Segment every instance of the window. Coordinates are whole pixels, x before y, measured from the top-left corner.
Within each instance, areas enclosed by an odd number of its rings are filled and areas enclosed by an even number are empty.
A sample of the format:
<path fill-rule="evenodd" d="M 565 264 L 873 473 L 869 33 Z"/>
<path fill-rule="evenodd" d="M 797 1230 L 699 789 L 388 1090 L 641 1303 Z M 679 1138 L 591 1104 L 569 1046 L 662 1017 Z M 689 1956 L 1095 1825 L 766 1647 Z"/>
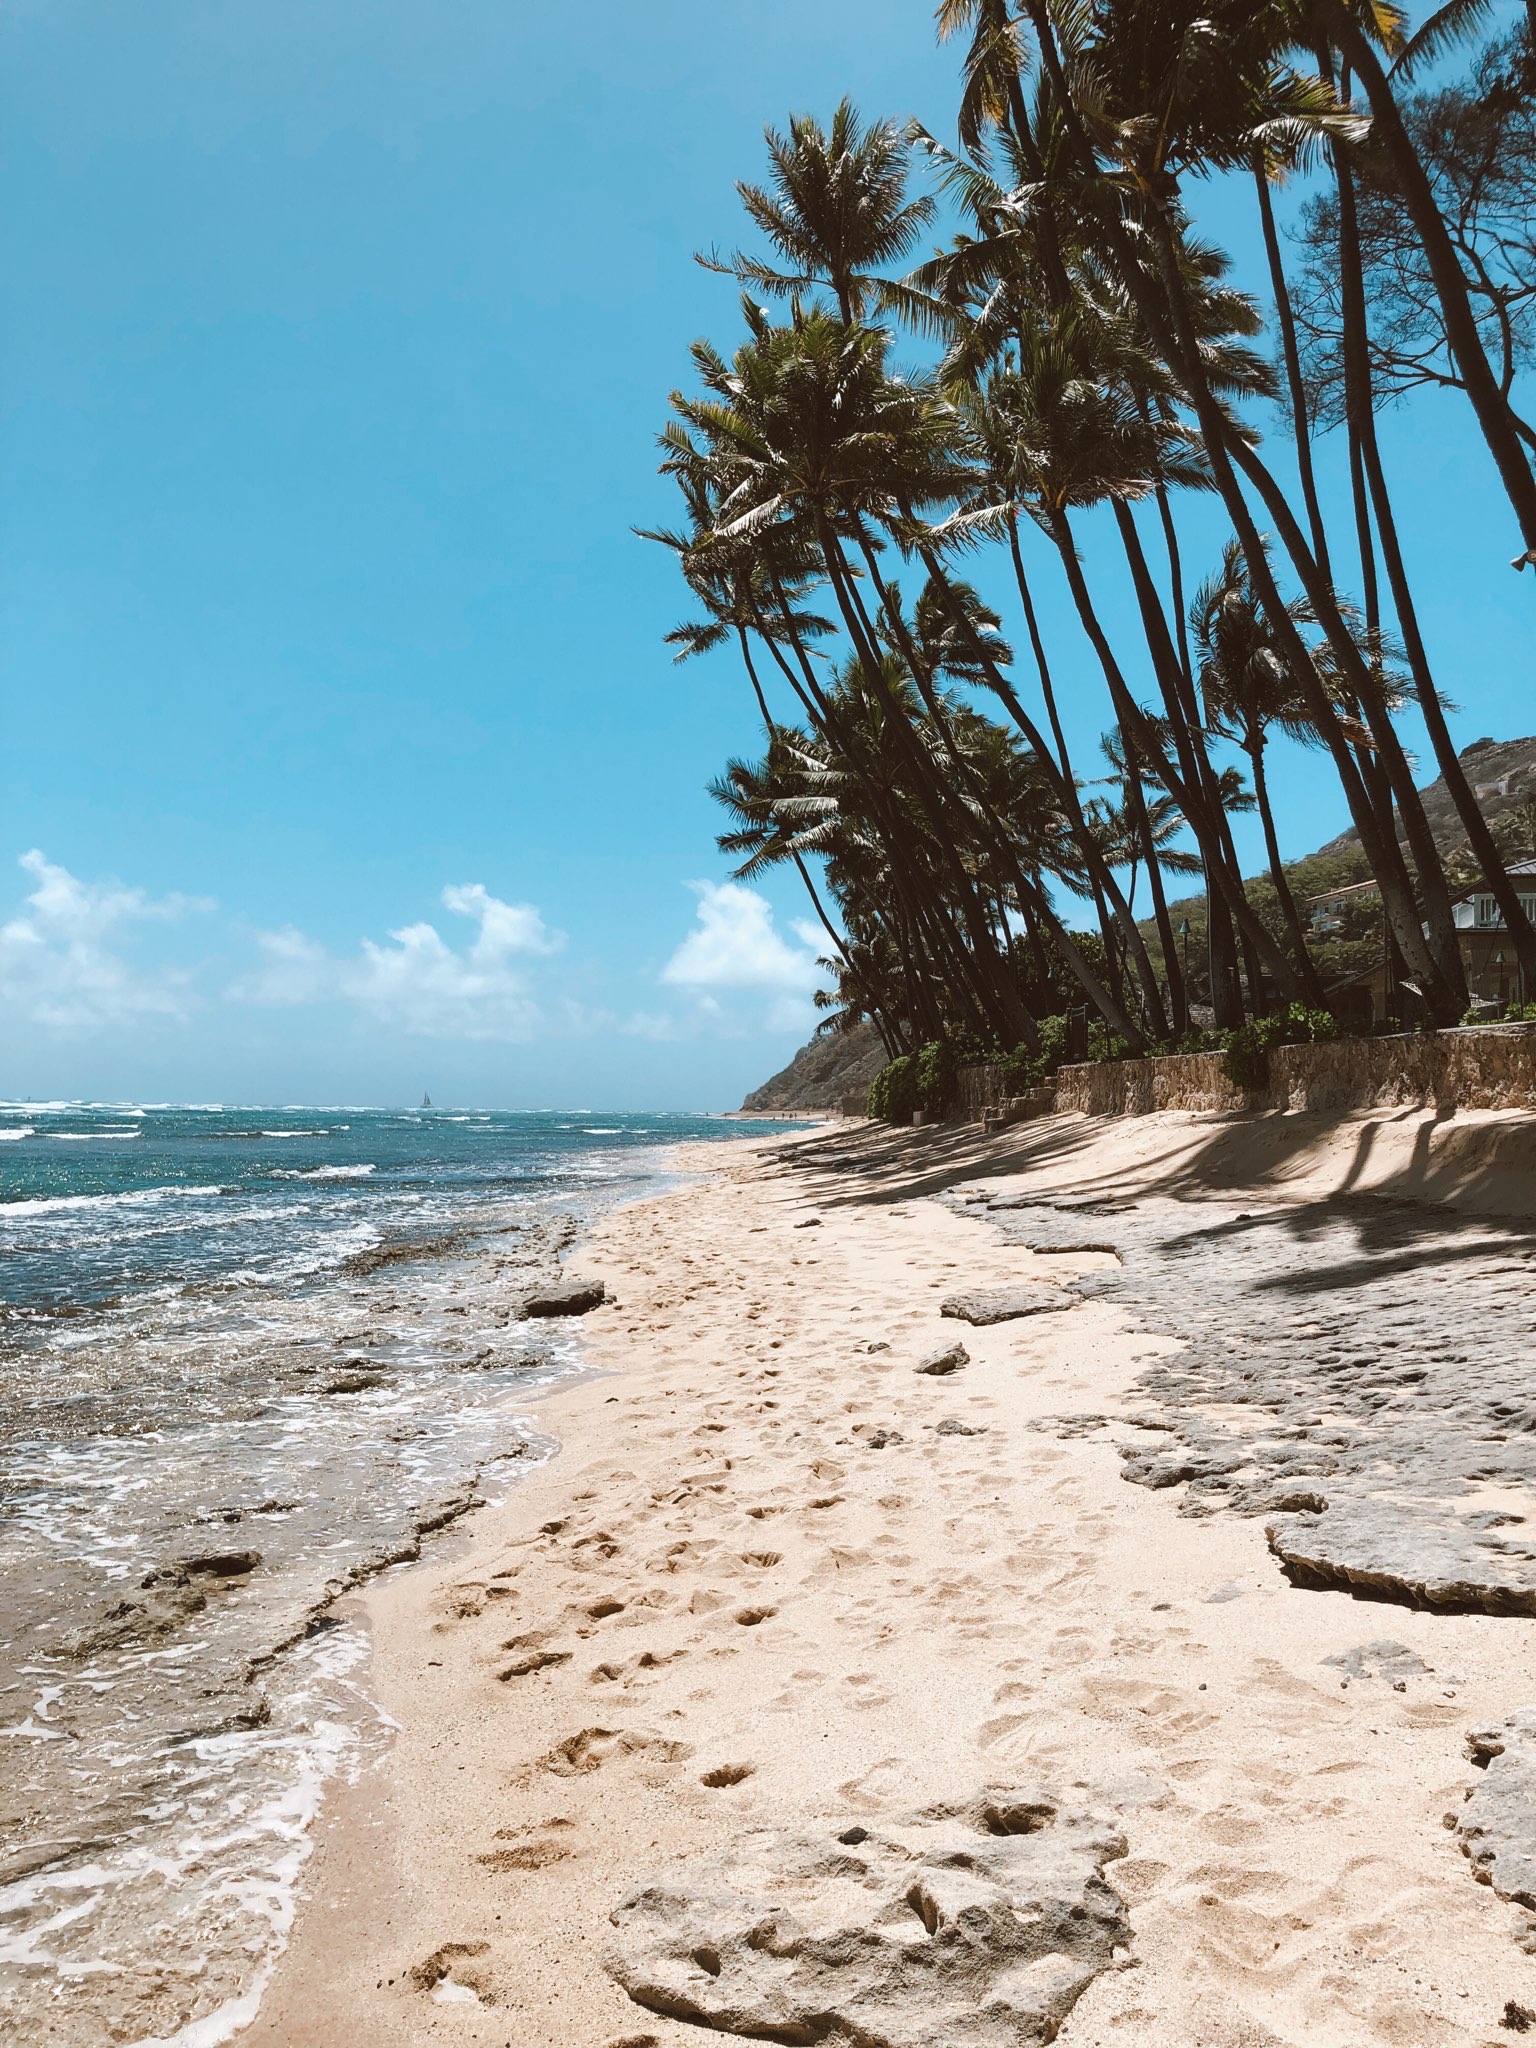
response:
<path fill-rule="evenodd" d="M 1501 922 L 1496 903 L 1492 895 L 1478 895 L 1475 900 L 1476 904 L 1476 923 L 1479 928 L 1497 927 Z"/>

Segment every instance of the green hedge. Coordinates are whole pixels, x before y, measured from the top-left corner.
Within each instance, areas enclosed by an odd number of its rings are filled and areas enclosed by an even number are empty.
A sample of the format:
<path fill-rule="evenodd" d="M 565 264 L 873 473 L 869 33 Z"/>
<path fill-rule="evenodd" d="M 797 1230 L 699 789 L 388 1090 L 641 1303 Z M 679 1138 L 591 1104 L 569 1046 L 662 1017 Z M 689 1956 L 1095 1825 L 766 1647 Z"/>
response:
<path fill-rule="evenodd" d="M 1276 1044 L 1322 1042 L 1339 1037 L 1339 1025 L 1329 1011 L 1310 1009 L 1296 1001 L 1281 1016 L 1259 1019 L 1227 1034 L 1222 1056 L 1223 1075 L 1235 1086 L 1251 1093 L 1263 1089 L 1268 1084 L 1270 1051 Z"/>

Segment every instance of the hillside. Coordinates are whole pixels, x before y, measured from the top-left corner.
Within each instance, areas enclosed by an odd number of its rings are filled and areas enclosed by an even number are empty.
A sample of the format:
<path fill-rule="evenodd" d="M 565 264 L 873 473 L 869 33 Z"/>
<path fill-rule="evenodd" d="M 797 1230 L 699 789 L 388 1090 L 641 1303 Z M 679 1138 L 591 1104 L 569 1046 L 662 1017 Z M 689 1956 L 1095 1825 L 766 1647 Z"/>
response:
<path fill-rule="evenodd" d="M 1481 809 L 1504 846 L 1511 832 L 1519 841 L 1519 850 L 1528 853 L 1536 850 L 1530 827 L 1536 823 L 1536 736 L 1500 742 L 1484 737 L 1462 749 L 1460 754 Z M 1441 853 L 1451 858 L 1464 844 L 1465 834 L 1442 778 L 1438 777 L 1421 792 L 1428 820 Z M 1317 858 L 1347 853 L 1359 847 L 1356 833 L 1351 829 L 1319 849 Z"/>
<path fill-rule="evenodd" d="M 1480 805 L 1506 858 L 1536 853 L 1536 735 L 1503 741 L 1482 737 L 1460 752 Z M 1334 907 L 1310 941 L 1326 986 L 1331 986 L 1374 965 L 1382 955 L 1381 910 L 1373 893 Z M 1369 866 L 1352 827 L 1310 854 L 1285 864 L 1290 887 L 1306 913 L 1308 899 L 1370 879 Z M 1425 812 L 1454 890 L 1471 886 L 1477 870 L 1467 851 L 1464 828 L 1441 776 L 1421 788 Z M 1188 922 L 1192 995 L 1203 998 L 1201 965 L 1206 932 L 1204 893 L 1170 903 L 1175 922 Z M 1284 935 L 1275 893 L 1266 873 L 1248 878 L 1250 899 L 1278 938 Z M 1150 943 L 1157 943 L 1151 918 L 1139 921 Z"/>
<path fill-rule="evenodd" d="M 840 1108 L 848 1097 L 862 1097 L 870 1082 L 884 1065 L 887 1057 L 872 1026 L 863 1023 L 850 1032 L 814 1039 L 799 1051 L 789 1065 L 743 1099 L 742 1110 L 752 1112 L 796 1112 Z"/>

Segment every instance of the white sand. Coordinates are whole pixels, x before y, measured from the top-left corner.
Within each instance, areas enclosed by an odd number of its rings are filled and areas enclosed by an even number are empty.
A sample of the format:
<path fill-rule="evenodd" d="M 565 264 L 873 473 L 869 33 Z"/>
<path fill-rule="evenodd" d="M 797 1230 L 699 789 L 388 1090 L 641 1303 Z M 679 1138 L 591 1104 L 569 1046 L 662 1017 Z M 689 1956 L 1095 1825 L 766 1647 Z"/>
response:
<path fill-rule="evenodd" d="M 1059 2036 L 1072 2047 L 1227 2048 L 1495 2044 L 1506 1999 L 1536 2008 L 1536 1964 L 1514 1940 L 1529 1918 L 1478 1884 L 1442 1818 L 1469 1785 L 1464 1730 L 1536 1701 L 1536 1622 L 1427 1614 L 1287 1586 L 1252 1519 L 1179 1517 L 1175 1497 L 1124 1484 L 1112 1444 L 1059 1438 L 1035 1419 L 1123 1405 L 1141 1364 L 1166 1347 L 1108 1302 L 971 1332 L 937 1315 L 945 1291 L 1093 1269 L 1105 1255 L 1034 1257 L 924 1195 L 957 1173 L 1070 1192 L 1379 1186 L 1531 1210 L 1536 1119 L 1378 1116 L 1329 1127 L 1306 1119 L 1054 1119 L 985 1145 L 971 1134 L 848 1137 L 875 1165 L 868 1177 L 791 1174 L 744 1147 L 697 1149 L 701 1184 L 613 1215 L 578 1257 L 618 1298 L 584 1325 L 602 1376 L 559 1392 L 538 1410 L 563 1451 L 431 1563 L 389 1575 L 362 1601 L 376 1639 L 370 1689 L 401 1727 L 390 1763 L 325 1822 L 294 1944 L 242 2048 L 383 2048 L 413 2042 L 627 2048 L 708 2038 L 634 2006 L 601 1967 L 611 1906 L 627 1889 L 752 1823 L 864 1818 L 999 1781 L 1045 1780 L 1119 1807 L 1131 1854 L 1106 1872 L 1132 1909 L 1133 1956 L 1092 1985 Z M 1341 1682 L 1323 1659 L 1384 1636 L 1413 1647 L 1435 1670 L 1397 1694 L 1386 1680 Z M 914 1375 L 918 1355 L 962 1333 L 973 1363 L 950 1379 Z M 874 1426 L 905 1438 L 877 1451 L 859 1441 Z M 947 1416 L 986 1433 L 936 1435 Z"/>

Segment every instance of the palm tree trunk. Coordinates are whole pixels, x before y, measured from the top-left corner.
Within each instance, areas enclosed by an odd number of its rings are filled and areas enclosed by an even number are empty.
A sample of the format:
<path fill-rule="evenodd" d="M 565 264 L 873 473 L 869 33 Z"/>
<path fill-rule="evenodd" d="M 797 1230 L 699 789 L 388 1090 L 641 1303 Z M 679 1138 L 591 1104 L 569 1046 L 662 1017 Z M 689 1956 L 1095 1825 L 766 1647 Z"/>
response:
<path fill-rule="evenodd" d="M 818 521 L 818 541 L 836 602 L 868 683 L 881 700 L 897 734 L 911 774 L 913 792 L 928 821 L 940 853 L 952 875 L 956 898 L 978 966 L 974 989 L 998 1039 L 1027 1038 L 1035 1029 L 1008 975 L 994 959 L 991 975 L 979 972 L 980 963 L 993 951 L 973 885 L 959 857 L 956 843 L 964 841 L 966 822 L 946 817 L 941 788 L 936 791 L 929 763 L 924 759 L 898 699 L 891 690 L 867 621 L 851 588 L 851 577 L 835 536 L 825 520 Z"/>
<path fill-rule="evenodd" d="M 1083 821 L 1075 781 L 1060 775 L 1044 739 L 977 636 L 932 550 L 919 545 L 916 550 L 935 589 L 943 596 L 946 608 L 989 683 L 1029 742 L 1074 825 L 1074 833 L 1086 863 L 1114 907 L 1144 992 L 1151 991 L 1149 1006 L 1154 1016 L 1161 1014 L 1155 971 L 1119 889 Z M 1118 1002 L 1115 1017 L 1105 1016 L 1115 1032 L 1137 1046 L 1143 1037 Z"/>
<path fill-rule="evenodd" d="M 1252 733 L 1243 743 L 1252 767 L 1255 794 L 1263 830 L 1270 873 L 1282 914 L 1299 961 L 1310 959 L 1305 928 L 1282 861 L 1264 764 L 1265 743 L 1261 733 Z M 1320 1002 L 1326 1002 L 1314 970 L 1313 977 Z"/>
<path fill-rule="evenodd" d="M 1015 853 L 1011 836 L 988 799 L 986 792 L 956 743 L 930 673 L 911 638 L 899 604 L 894 601 L 882 579 L 875 552 L 862 532 L 858 542 L 873 586 L 879 596 L 889 627 L 896 637 L 909 670 L 959 780 L 969 788 L 971 796 L 992 831 L 999 852 L 1021 900 L 1029 887 Z M 1018 1006 L 1026 1027 L 1022 1035 L 1031 1052 L 1038 1050 L 1039 1040 L 1034 1021 L 1021 1001 Z"/>
<path fill-rule="evenodd" d="M 831 921 L 799 851 L 791 846 L 789 851 L 818 919 L 851 972 L 852 966 L 843 938 Z M 738 625 L 736 629 L 742 657 L 762 719 L 769 748 L 774 744 L 775 728 L 752 656 L 745 627 Z"/>
<path fill-rule="evenodd" d="M 1149 201 L 1146 212 L 1159 263 L 1160 287 L 1155 290 L 1125 227 L 1108 212 L 1100 217 L 1102 244 L 1148 332 L 1185 387 L 1198 418 L 1212 473 L 1247 559 L 1255 587 L 1279 647 L 1305 686 L 1311 664 L 1265 556 L 1262 539 L 1238 479 L 1239 470 L 1258 488 L 1346 675 L 1363 669 L 1333 599 L 1274 479 L 1229 421 L 1213 394 L 1204 370 L 1165 204 Z M 1431 1019 L 1450 1024 L 1459 1013 L 1454 989 L 1446 984 L 1422 935 L 1411 885 L 1395 842 L 1384 841 L 1321 687 L 1308 692 L 1308 709 L 1329 747 L 1362 845 L 1378 881 L 1387 918 L 1406 958 L 1420 977 Z M 1044 63 L 1056 94 L 1067 144 L 1083 177 L 1097 182 L 1096 160 L 1065 74 L 1045 0 L 1025 0 Z"/>
<path fill-rule="evenodd" d="M 1510 404 L 1490 365 L 1480 337 L 1468 287 L 1424 166 L 1405 128 L 1386 73 L 1369 38 L 1343 0 L 1328 0 L 1324 15 L 1330 35 L 1365 86 L 1372 112 L 1372 140 L 1383 152 L 1426 255 L 1443 314 L 1446 336 L 1470 401 L 1520 527 L 1525 548 L 1536 560 L 1536 478 L 1515 427 Z"/>
<path fill-rule="evenodd" d="M 1341 151 L 1334 149 L 1338 201 L 1346 405 L 1352 484 L 1366 603 L 1367 629 L 1376 645 L 1381 631 L 1380 595 L 1366 476 L 1365 440 L 1374 437 L 1374 408 L 1367 314 L 1354 185 Z M 1464 968 L 1441 858 L 1407 760 L 1381 690 L 1379 656 L 1370 662 L 1372 688 L 1361 704 L 1397 806 L 1418 873 L 1428 939 L 1441 972 L 1466 1004 Z"/>
<path fill-rule="evenodd" d="M 1173 1034 L 1181 1037 L 1188 1029 L 1188 1014 L 1178 973 L 1173 933 L 1159 875 L 1156 844 L 1152 832 L 1134 739 L 1122 728 L 1121 737 L 1126 766 L 1126 799 L 1132 828 L 1148 873 L 1154 909 L 1154 921 L 1169 987 Z M 1168 1036 L 1168 1023 L 1163 1022 L 1159 1036 Z"/>
<path fill-rule="evenodd" d="M 1212 953 L 1212 996 L 1219 1029 L 1243 1022 L 1243 1007 L 1228 912 L 1242 940 L 1250 987 L 1256 1001 L 1261 991 L 1260 962 L 1285 993 L 1297 994 L 1297 972 L 1247 901 L 1217 782 L 1205 749 L 1202 729 L 1189 730 L 1179 700 L 1176 663 L 1162 612 L 1129 507 L 1117 501 L 1113 509 L 1135 587 L 1145 635 L 1169 716 L 1179 763 L 1178 776 L 1168 782 L 1171 765 L 1158 749 L 1159 772 L 1178 802 L 1198 841 L 1207 877 L 1209 942 Z M 1071 540 L 1069 574 L 1087 591 Z M 1128 690 L 1116 666 L 1110 689 L 1130 702 Z M 1217 891 L 1224 910 L 1215 910 Z"/>
<path fill-rule="evenodd" d="M 1155 987 L 1155 976 L 1121 892 L 1084 821 L 1075 778 L 1060 771 L 1040 731 L 981 642 L 932 549 L 917 544 L 916 552 L 934 589 L 942 596 L 952 623 L 962 635 L 993 693 L 998 696 L 1031 748 L 1069 820 L 1096 897 L 1101 890 Z M 1139 1034 L 1128 1018 L 1121 989 L 1114 989 L 1115 1016 L 1105 1015 L 1105 1020 L 1118 1035 L 1139 1043 Z M 1114 950 L 1101 912 L 1101 929 L 1113 980 Z M 911 522 L 911 508 L 903 504 L 902 513 Z"/>
<path fill-rule="evenodd" d="M 1294 312 L 1283 264 L 1268 180 L 1261 156 L 1255 156 L 1254 171 L 1265 248 L 1275 302 L 1292 417 L 1298 469 L 1312 537 L 1312 550 L 1322 573 L 1331 579 L 1326 533 L 1315 476 L 1308 407 L 1298 345 Z"/>
<path fill-rule="evenodd" d="M 1071 829 L 1080 851 L 1091 844 L 1078 795 L 1078 787 L 1056 698 L 1054 683 L 1019 545 L 1017 517 L 1010 517 L 1007 523 L 1013 565 L 1043 699 L 1059 762 L 1062 800 Z M 1095 862 L 1088 863 L 1087 874 L 1107 960 L 1113 959 L 1109 908 Z M 1032 724 L 1027 731 L 1021 716 L 1004 700 L 1036 755 L 1044 759 L 1044 749 Z M 1180 974 L 1173 1003 L 1175 1017 L 1188 1011 Z M 1176 986 L 1170 978 L 1170 990 Z"/>
<path fill-rule="evenodd" d="M 886 704 L 917 777 L 928 776 L 929 765 L 908 727 L 904 711 L 886 683 L 874 632 L 837 539 L 829 532 L 822 544 L 833 586 L 862 666 Z M 959 782 L 970 787 L 971 794 L 993 834 L 995 852 L 1009 862 L 1020 886 L 1024 886 L 1008 834 L 980 789 L 954 739 L 950 725 L 923 666 L 917 660 L 898 608 L 892 605 L 867 544 L 862 548 L 888 619 L 900 635 L 909 670 Z M 1038 1029 L 1020 995 L 1008 956 L 999 948 L 980 908 L 980 898 L 961 860 L 946 839 L 945 847 L 962 885 L 970 891 L 963 904 L 976 953 L 981 954 L 980 936 L 985 931 L 988 951 L 997 959 L 996 997 L 1006 1024 L 998 1035 L 1005 1043 L 1022 1042 L 1032 1051 L 1038 1050 Z M 936 799 L 930 820 L 943 829 Z"/>
<path fill-rule="evenodd" d="M 1442 776 L 1467 836 L 1469 847 L 1497 901 L 1528 985 L 1536 988 L 1536 936 L 1456 754 L 1432 674 L 1403 558 L 1376 431 L 1368 351 L 1362 335 L 1363 382 L 1359 405 L 1350 407 L 1362 484 L 1368 491 L 1394 606 L 1419 705 Z M 1367 317 L 1359 245 L 1353 176 L 1342 157 L 1335 156 L 1340 202 L 1340 256 L 1345 285 L 1345 320 L 1352 329 L 1363 331 Z"/>
<path fill-rule="evenodd" d="M 972 1008 L 979 1023 L 988 1016 L 977 966 L 953 925 L 950 915 L 915 862 L 902 863 L 900 855 L 903 839 L 900 819 L 892 815 L 881 781 L 867 760 L 857 735 L 836 713 L 820 687 L 796 630 L 782 589 L 775 578 L 774 591 L 783 630 L 801 668 L 802 678 L 796 678 L 771 638 L 763 635 L 812 721 L 845 761 L 858 781 L 871 818 L 882 838 L 893 877 L 906 873 L 910 884 L 927 903 L 927 910 L 955 995 Z M 893 725 L 905 731 L 905 719 L 898 709 Z"/>

